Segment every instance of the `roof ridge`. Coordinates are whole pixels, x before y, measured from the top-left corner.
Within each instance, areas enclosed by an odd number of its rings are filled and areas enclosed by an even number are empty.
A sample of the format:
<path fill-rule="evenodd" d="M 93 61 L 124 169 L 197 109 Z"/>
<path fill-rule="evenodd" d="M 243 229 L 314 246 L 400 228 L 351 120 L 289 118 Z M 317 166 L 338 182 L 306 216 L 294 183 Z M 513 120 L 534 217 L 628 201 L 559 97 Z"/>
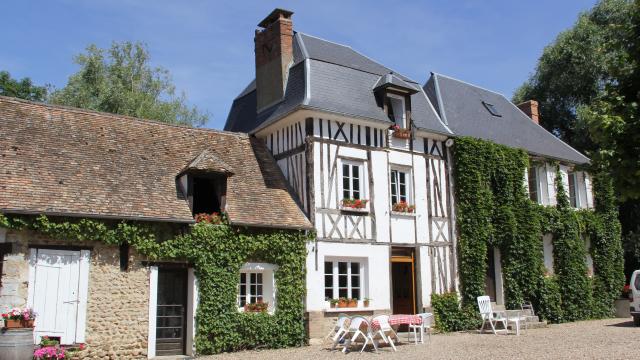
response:
<path fill-rule="evenodd" d="M 493 90 L 477 85 L 446 75 L 434 72 L 432 72 L 435 76 L 439 76 L 468 85 L 476 88 L 496 94 L 502 96 L 506 98 L 507 97 L 503 94 Z"/>
<path fill-rule="evenodd" d="M 223 135 L 227 135 L 245 138 L 249 138 L 249 134 L 240 132 L 232 132 L 223 130 L 208 128 L 191 127 L 186 125 L 168 123 L 157 120 L 136 117 L 127 115 L 115 114 L 106 112 L 63 105 L 51 104 L 0 95 L 0 102 L 19 103 L 27 104 L 46 108 L 63 110 L 93 115 L 98 115 L 110 117 L 121 120 L 133 120 L 142 123 L 154 124 L 155 125 L 180 128 L 188 130 L 192 130 L 217 133 Z"/>

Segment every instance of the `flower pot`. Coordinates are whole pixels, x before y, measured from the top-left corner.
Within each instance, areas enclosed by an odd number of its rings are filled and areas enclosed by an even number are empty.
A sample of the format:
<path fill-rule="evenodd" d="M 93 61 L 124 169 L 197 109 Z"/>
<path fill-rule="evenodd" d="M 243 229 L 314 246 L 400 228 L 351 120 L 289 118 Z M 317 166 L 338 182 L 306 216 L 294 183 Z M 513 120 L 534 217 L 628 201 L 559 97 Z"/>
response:
<path fill-rule="evenodd" d="M 370 304 L 369 300 L 364 300 L 363 303 L 364 307 L 369 307 L 369 302 Z"/>
<path fill-rule="evenodd" d="M 336 305 L 338 304 L 334 303 L 330 303 L 330 307 L 332 308 L 336 308 Z"/>
<path fill-rule="evenodd" d="M 22 328 L 24 328 L 28 326 L 23 326 L 22 321 L 23 320 L 18 320 L 9 319 L 5 320 L 5 327 L 9 329 Z"/>
<path fill-rule="evenodd" d="M 403 139 L 409 139 L 411 134 L 410 130 L 408 129 L 400 129 L 393 131 L 393 134 L 392 134 L 394 138 Z"/>
<path fill-rule="evenodd" d="M 338 308 L 344 308 L 348 307 L 348 302 L 345 300 L 340 300 L 338 303 Z"/>
<path fill-rule="evenodd" d="M 34 326 L 34 320 L 21 320 L 21 324 L 23 328 L 33 328 Z"/>
<path fill-rule="evenodd" d="M 357 307 L 357 300 L 351 300 L 348 302 L 348 306 L 349 308 L 353 308 Z"/>

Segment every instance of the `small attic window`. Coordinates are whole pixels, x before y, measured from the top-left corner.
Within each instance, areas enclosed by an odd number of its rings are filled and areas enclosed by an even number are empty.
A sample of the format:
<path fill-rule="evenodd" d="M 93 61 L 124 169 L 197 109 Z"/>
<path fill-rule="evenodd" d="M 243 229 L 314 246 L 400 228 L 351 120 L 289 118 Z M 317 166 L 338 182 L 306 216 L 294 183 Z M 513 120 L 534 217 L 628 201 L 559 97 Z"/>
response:
<path fill-rule="evenodd" d="M 387 112 L 389 119 L 399 126 L 401 128 L 406 128 L 405 120 L 406 114 L 405 99 L 403 96 L 392 94 L 387 94 L 386 100 L 387 102 Z"/>
<path fill-rule="evenodd" d="M 495 107 L 494 105 L 486 102 L 482 101 L 482 103 L 484 106 L 493 116 L 500 117 L 502 116 Z"/>
<path fill-rule="evenodd" d="M 220 213 L 223 208 L 222 204 L 226 188 L 226 178 L 215 176 L 191 176 L 191 190 L 192 212 L 194 215 L 202 213 Z"/>

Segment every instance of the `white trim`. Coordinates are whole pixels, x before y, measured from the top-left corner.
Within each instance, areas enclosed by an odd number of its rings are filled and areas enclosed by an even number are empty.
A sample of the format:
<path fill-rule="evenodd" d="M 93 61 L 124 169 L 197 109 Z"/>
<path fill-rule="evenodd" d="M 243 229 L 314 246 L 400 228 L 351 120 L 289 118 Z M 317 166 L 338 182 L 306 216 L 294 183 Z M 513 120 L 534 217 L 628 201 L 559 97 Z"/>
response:
<path fill-rule="evenodd" d="M 29 265 L 28 292 L 27 305 L 29 308 L 33 308 L 35 302 L 34 299 L 35 293 L 34 288 L 36 275 L 37 253 L 37 248 L 31 248 L 29 254 Z"/>
<path fill-rule="evenodd" d="M 387 93 L 386 96 L 391 99 L 401 100 L 402 117 L 401 120 L 402 124 L 397 124 L 397 120 L 396 118 L 397 114 L 394 110 L 394 122 L 398 125 L 403 129 L 404 129 L 408 128 L 406 112 L 407 112 L 405 96 L 402 96 L 390 93 Z M 389 104 L 393 109 L 393 104 L 389 100 Z"/>
<path fill-rule="evenodd" d="M 304 61 L 305 81 L 305 96 L 302 103 L 304 105 L 308 105 L 310 101 L 311 94 L 310 83 L 310 61 L 307 57 Z"/>
<path fill-rule="evenodd" d="M 273 264 L 269 263 L 246 263 L 241 267 L 240 271 L 271 271 L 275 271 L 279 268 L 278 265 Z"/>
<path fill-rule="evenodd" d="M 88 291 L 90 268 L 90 250 L 80 250 L 79 286 L 77 315 L 76 328 L 76 334 L 75 343 L 85 343 L 86 321 L 87 313 Z"/>
<path fill-rule="evenodd" d="M 359 184 L 359 199 L 368 199 L 365 187 L 364 186 L 366 182 L 365 179 L 365 171 L 364 173 L 365 165 L 364 161 L 357 161 L 343 158 L 339 158 L 340 162 L 339 163 L 338 173 L 339 177 L 339 197 L 344 198 L 344 187 L 343 183 L 344 179 L 344 174 L 343 165 L 356 166 L 358 167 L 359 176 L 358 180 Z M 353 179 L 352 168 L 349 178 L 349 182 L 352 187 L 353 185 Z M 353 189 L 350 189 L 350 198 L 353 198 Z M 365 207 L 368 209 L 368 206 Z"/>
<path fill-rule="evenodd" d="M 189 268 L 188 271 L 187 306 L 186 329 L 186 355 L 194 356 L 196 353 L 195 345 L 196 323 L 196 318 L 199 294 L 198 293 L 198 282 L 193 268 Z"/>
<path fill-rule="evenodd" d="M 158 273 L 158 266 L 151 266 L 149 269 L 149 298 L 148 321 L 149 326 L 148 329 L 148 344 L 147 357 L 151 358 L 155 357 L 156 349 L 156 324 L 157 302 Z"/>

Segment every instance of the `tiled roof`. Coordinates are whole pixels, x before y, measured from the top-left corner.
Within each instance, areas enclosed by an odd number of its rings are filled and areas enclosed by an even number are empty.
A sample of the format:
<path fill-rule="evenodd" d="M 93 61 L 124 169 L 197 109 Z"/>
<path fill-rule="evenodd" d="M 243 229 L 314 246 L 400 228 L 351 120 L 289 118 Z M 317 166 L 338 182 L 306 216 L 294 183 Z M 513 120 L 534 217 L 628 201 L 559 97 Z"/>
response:
<path fill-rule="evenodd" d="M 227 188 L 227 210 L 231 224 L 288 228 L 310 228 L 311 225 L 291 195 L 286 182 L 274 160 L 262 142 L 243 134 L 170 125 L 152 121 L 79 109 L 46 105 L 0 96 L 0 212 L 10 212 L 182 222 L 193 222 L 189 206 L 177 185 L 176 176 L 191 165 L 221 172 L 230 172 Z"/>

